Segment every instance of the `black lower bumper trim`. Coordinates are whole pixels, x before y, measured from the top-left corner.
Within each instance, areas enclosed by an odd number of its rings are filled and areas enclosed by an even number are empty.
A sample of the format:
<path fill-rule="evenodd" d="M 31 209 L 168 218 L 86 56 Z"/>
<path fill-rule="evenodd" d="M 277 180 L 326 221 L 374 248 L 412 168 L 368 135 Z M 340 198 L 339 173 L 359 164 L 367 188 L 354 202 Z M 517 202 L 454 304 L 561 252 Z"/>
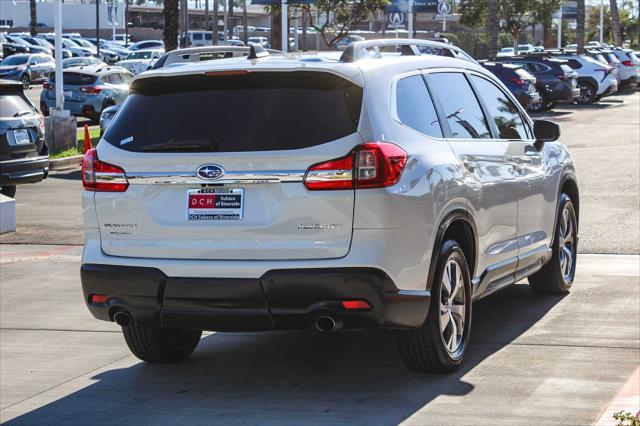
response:
<path fill-rule="evenodd" d="M 5 185 L 11 185 L 31 183 L 36 183 L 46 178 L 49 170 L 49 161 L 48 156 L 40 156 L 38 157 L 29 157 L 18 160 L 0 161 L 0 186 Z"/>
<path fill-rule="evenodd" d="M 347 329 L 375 327 L 404 328 L 418 327 L 425 321 L 431 295 L 426 291 L 400 291 L 383 271 L 373 268 L 344 268 L 273 270 L 256 279 L 216 278 L 184 278 L 168 277 L 158 269 L 107 265 L 84 264 L 80 270 L 85 300 L 92 314 L 98 319 L 111 320 L 116 310 L 127 310 L 138 323 L 170 327 L 195 328 L 219 331 L 247 331 L 306 328 L 312 326 L 319 316 L 328 315 L 341 320 Z M 366 300 L 372 309 L 358 310 L 347 310 L 342 305 L 342 300 Z M 109 300 L 103 304 L 91 304 L 91 294 L 107 295 Z"/>

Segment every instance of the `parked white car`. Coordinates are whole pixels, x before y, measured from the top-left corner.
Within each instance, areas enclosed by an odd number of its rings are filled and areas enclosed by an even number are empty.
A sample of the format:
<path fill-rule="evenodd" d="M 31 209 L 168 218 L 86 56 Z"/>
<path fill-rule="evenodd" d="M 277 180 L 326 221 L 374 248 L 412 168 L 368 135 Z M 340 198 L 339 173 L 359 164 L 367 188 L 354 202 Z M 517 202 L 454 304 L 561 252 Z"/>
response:
<path fill-rule="evenodd" d="M 136 75 L 152 68 L 156 61 L 164 54 L 164 50 L 146 49 L 144 50 L 138 50 L 131 53 L 126 60 L 117 62 L 116 65 L 124 68 Z"/>
<path fill-rule="evenodd" d="M 617 74 L 614 68 L 604 64 L 586 55 L 561 55 L 559 56 L 554 56 L 567 61 L 569 66 L 578 73 L 578 83 L 580 90 L 580 96 L 576 101 L 581 104 L 590 104 L 599 100 L 603 97 L 618 92 L 618 87 Z"/>
<path fill-rule="evenodd" d="M 515 49 L 512 47 L 504 47 L 506 48 L 502 48 L 497 54 L 497 57 L 508 57 L 515 56 L 516 54 Z"/>
<path fill-rule="evenodd" d="M 616 48 L 611 51 L 620 61 L 619 72 L 621 83 L 634 87 L 640 82 L 640 60 L 636 54 L 630 49 Z"/>

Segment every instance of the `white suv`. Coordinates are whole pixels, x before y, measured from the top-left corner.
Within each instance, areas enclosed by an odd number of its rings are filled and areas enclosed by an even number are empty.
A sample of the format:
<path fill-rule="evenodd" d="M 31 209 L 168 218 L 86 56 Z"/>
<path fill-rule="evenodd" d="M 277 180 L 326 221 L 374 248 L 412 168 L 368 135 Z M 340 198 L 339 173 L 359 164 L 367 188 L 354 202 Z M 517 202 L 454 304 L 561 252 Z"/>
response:
<path fill-rule="evenodd" d="M 133 354 L 148 362 L 175 362 L 192 354 L 203 330 L 234 331 L 315 328 L 321 331 L 382 327 L 394 330 L 403 359 L 415 371 L 450 372 L 461 364 L 471 332 L 471 302 L 528 276 L 533 290 L 545 293 L 567 292 L 572 284 L 576 266 L 579 198 L 574 166 L 567 148 L 556 141 L 560 130 L 555 123 L 531 119 L 504 86 L 484 67 L 464 59 L 420 54 L 421 41 L 399 40 L 357 42 L 347 47 L 341 60 L 312 56 L 271 56 L 254 46 L 248 58 L 232 58 L 148 72 L 137 77 L 131 85 L 131 93 L 95 150 L 88 151 L 83 162 L 85 241 L 81 272 L 85 301 L 95 318 L 118 323 Z M 381 54 L 394 43 L 402 54 Z"/>
<path fill-rule="evenodd" d="M 554 57 L 566 60 L 568 64 L 578 75 L 578 83 L 580 90 L 580 95 L 576 102 L 582 104 L 590 104 L 597 101 L 618 91 L 618 80 L 615 68 L 604 64 L 586 55 L 559 55 Z"/>

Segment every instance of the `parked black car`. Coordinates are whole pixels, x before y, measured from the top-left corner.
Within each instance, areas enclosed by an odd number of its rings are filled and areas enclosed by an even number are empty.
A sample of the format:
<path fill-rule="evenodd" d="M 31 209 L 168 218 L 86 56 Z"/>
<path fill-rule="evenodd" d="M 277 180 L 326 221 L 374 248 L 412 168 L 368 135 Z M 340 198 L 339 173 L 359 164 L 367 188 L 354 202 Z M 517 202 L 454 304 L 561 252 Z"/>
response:
<path fill-rule="evenodd" d="M 30 53 L 31 51 L 29 47 L 19 44 L 13 43 L 6 39 L 5 35 L 0 32 L 0 44 L 2 47 L 2 57 L 5 58 L 15 54 L 26 53 Z"/>
<path fill-rule="evenodd" d="M 534 104 L 529 107 L 530 111 L 535 112 L 552 109 L 556 106 L 558 102 L 575 102 L 580 95 L 580 90 L 578 84 L 578 75 L 568 64 L 566 60 L 551 58 L 547 56 L 538 54 L 533 55 L 498 58 L 497 60 L 504 63 L 511 63 L 521 66 L 528 72 L 532 74 L 536 77 L 536 88 L 540 94 L 542 101 L 538 104 Z"/>
<path fill-rule="evenodd" d="M 534 104 L 540 104 L 541 98 L 536 88 L 536 78 L 531 74 L 518 65 L 496 62 L 482 62 L 481 64 L 499 78 L 502 82 L 514 95 L 523 107 L 527 108 L 531 106 L 535 108 Z"/>
<path fill-rule="evenodd" d="M 0 80 L 0 193 L 14 198 L 16 190 L 16 185 L 38 182 L 47 177 L 49 168 L 48 149 L 44 141 L 44 120 L 35 107 L 24 94 L 22 83 L 8 80 Z"/>

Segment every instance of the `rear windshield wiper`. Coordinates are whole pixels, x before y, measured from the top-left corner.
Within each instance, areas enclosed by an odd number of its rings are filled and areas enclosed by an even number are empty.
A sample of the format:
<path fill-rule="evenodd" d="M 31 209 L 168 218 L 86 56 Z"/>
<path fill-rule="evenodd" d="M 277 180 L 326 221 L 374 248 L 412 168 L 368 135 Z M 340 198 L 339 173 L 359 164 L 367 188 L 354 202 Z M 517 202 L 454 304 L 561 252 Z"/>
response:
<path fill-rule="evenodd" d="M 140 150 L 145 152 L 178 151 L 205 152 L 214 152 L 218 150 L 218 148 L 214 141 L 210 140 L 209 141 L 205 140 L 199 141 L 190 140 L 176 141 L 172 139 L 164 143 L 148 145 L 141 147 Z"/>
<path fill-rule="evenodd" d="M 13 117 L 19 117 L 21 116 L 30 114 L 32 112 L 29 110 L 21 110 L 23 111 L 19 111 L 14 114 Z"/>

